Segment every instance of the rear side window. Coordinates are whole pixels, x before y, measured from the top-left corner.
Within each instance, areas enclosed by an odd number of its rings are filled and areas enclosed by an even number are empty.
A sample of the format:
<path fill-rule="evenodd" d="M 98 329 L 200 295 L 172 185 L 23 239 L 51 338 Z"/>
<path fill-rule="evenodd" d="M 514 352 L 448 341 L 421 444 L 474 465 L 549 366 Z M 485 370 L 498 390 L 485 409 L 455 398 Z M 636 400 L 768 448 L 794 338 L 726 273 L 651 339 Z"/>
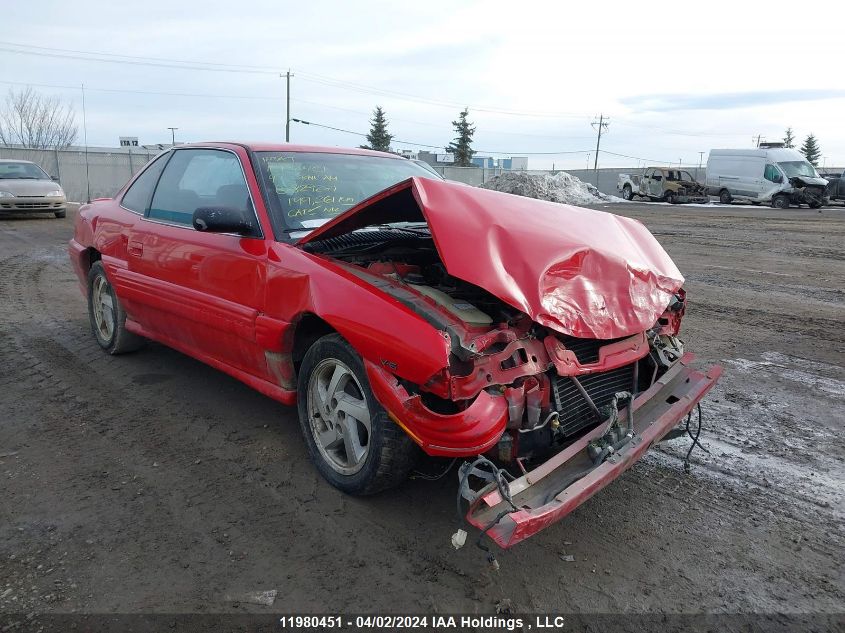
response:
<path fill-rule="evenodd" d="M 194 210 L 204 207 L 224 207 L 254 213 L 248 189 L 239 160 L 234 153 L 218 150 L 187 150 L 175 150 L 160 179 L 147 217 L 168 222 L 191 226 Z"/>
<path fill-rule="evenodd" d="M 143 215 L 149 207 L 154 188 L 167 161 L 169 154 L 165 154 L 153 160 L 144 170 L 132 184 L 124 195 L 121 204 L 124 208 Z"/>

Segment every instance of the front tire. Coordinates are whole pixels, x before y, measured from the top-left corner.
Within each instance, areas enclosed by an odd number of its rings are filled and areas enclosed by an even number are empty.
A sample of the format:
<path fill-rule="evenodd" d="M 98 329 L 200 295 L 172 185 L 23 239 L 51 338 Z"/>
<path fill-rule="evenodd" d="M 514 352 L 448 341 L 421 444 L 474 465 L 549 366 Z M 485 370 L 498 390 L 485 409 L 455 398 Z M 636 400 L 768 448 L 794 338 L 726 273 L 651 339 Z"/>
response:
<path fill-rule="evenodd" d="M 674 192 L 672 191 L 667 191 L 664 197 L 665 202 L 669 203 L 670 204 L 675 204 L 676 202 L 676 196 Z"/>
<path fill-rule="evenodd" d="M 785 209 L 789 208 L 790 204 L 788 196 L 784 195 L 778 195 L 773 198 L 772 203 L 772 207 L 780 209 Z"/>
<path fill-rule="evenodd" d="M 113 355 L 135 351 L 143 345 L 144 339 L 125 329 L 126 314 L 106 275 L 104 267 L 101 262 L 97 261 L 92 265 L 88 275 L 88 298 L 89 318 L 93 334 L 97 342 L 104 350 Z"/>
<path fill-rule="evenodd" d="M 55 218 L 60 219 L 65 218 L 66 216 L 66 209 L 62 209 L 62 210 L 55 211 L 54 214 Z"/>
<path fill-rule="evenodd" d="M 722 189 L 719 194 L 719 199 L 721 204 L 730 204 L 732 201 L 732 197 L 730 193 L 727 189 Z"/>
<path fill-rule="evenodd" d="M 626 184 L 623 188 L 622 195 L 623 199 L 627 200 L 629 201 L 633 199 L 633 194 L 632 187 Z"/>
<path fill-rule="evenodd" d="M 313 344 L 304 357 L 298 376 L 298 405 L 300 424 L 311 458 L 321 475 L 340 491 L 355 495 L 370 495 L 404 483 L 419 457 L 419 449 L 407 434 L 393 422 L 371 391 L 362 360 L 352 347 L 337 333 L 323 337 Z"/>

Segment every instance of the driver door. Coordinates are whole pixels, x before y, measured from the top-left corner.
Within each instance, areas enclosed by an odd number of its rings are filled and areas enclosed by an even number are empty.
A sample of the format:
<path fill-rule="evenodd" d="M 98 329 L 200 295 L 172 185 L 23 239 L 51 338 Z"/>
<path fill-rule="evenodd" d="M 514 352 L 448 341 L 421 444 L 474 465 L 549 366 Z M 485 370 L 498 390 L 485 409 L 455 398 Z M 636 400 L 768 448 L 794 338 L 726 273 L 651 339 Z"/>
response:
<path fill-rule="evenodd" d="M 200 232 L 192 226 L 193 211 L 202 207 L 230 207 L 256 216 L 239 155 L 232 150 L 201 149 L 176 149 L 161 175 L 144 218 L 135 225 L 129 238 L 128 265 L 134 284 L 141 290 L 143 316 L 142 321 L 153 337 L 205 361 L 216 360 L 261 377 L 267 374 L 263 351 L 256 343 L 256 317 L 263 310 L 267 247 L 259 228 L 253 236 Z M 254 217 L 254 227 L 261 225 Z"/>

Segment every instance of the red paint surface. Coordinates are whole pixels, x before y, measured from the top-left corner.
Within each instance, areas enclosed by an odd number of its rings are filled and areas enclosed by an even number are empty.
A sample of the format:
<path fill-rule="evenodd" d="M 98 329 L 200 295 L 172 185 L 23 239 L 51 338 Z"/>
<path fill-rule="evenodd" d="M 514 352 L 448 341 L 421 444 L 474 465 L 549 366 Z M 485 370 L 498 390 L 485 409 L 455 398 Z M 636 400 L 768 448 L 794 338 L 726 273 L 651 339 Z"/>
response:
<path fill-rule="evenodd" d="M 343 336 L 362 355 L 375 396 L 428 454 L 469 457 L 493 447 L 507 424 L 507 400 L 482 390 L 488 384 L 502 384 L 543 371 L 552 363 L 570 373 L 602 372 L 648 352 L 636 339 L 618 344 L 593 365 L 583 367 L 556 346 L 524 336 L 530 323 L 510 330 L 476 331 L 454 322 L 454 331 L 483 348 L 495 341 L 508 343 L 504 351 L 487 355 L 469 377 L 449 374 L 450 338 L 384 287 L 375 287 L 370 276 L 391 271 L 376 268 L 368 272 L 272 239 L 273 230 L 245 147 L 232 144 L 193 145 L 234 151 L 240 158 L 264 238 L 251 238 L 202 232 L 152 221 L 119 206 L 125 188 L 113 199 L 98 200 L 81 208 L 68 252 L 84 293 L 92 257 L 99 257 L 127 313 L 129 330 L 166 344 L 226 372 L 287 405 L 296 401 L 292 353 L 298 327 L 316 317 Z M 487 289 L 536 320 L 562 332 L 604 338 L 643 333 L 658 318 L 683 279 L 652 236 L 639 223 L 599 212 L 557 205 L 442 182 L 412 179 L 374 196 L 305 239 L 342 233 L 366 222 L 428 219 L 439 252 L 451 274 Z M 438 415 L 398 384 L 397 377 L 463 403 L 460 413 Z M 252 149 L 380 155 L 369 151 L 281 145 L 255 145 Z M 532 361 L 511 369 L 501 369 L 501 362 L 520 347 Z M 447 311 L 421 296 L 428 310 L 449 319 Z"/>
<path fill-rule="evenodd" d="M 427 221 L 444 264 L 451 275 L 484 288 L 502 300 L 529 315 L 535 321 L 568 335 L 586 338 L 611 339 L 635 334 L 652 327 L 683 283 L 683 276 L 657 241 L 640 221 L 594 210 L 547 202 L 453 183 L 414 178 L 370 198 L 308 235 L 301 243 L 345 233 L 357 227 L 394 220 Z M 408 192 L 412 194 L 416 207 L 411 202 Z"/>

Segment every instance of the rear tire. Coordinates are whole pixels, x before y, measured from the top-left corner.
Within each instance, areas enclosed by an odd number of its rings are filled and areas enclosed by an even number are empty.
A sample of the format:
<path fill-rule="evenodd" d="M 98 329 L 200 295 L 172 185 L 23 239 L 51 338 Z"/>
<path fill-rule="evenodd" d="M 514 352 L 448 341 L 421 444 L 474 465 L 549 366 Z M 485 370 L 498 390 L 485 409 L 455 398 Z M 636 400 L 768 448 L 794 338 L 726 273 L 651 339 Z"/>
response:
<path fill-rule="evenodd" d="M 134 351 L 143 346 L 145 340 L 141 337 L 130 332 L 125 328 L 126 314 L 106 275 L 104 267 L 101 262 L 97 261 L 92 265 L 88 275 L 88 303 L 90 324 L 97 343 L 110 354 L 115 355 Z"/>
<path fill-rule="evenodd" d="M 719 200 L 721 204 L 730 204 L 732 201 L 732 197 L 730 193 L 727 189 L 722 189 L 719 193 Z"/>
<path fill-rule="evenodd" d="M 788 196 L 784 195 L 778 195 L 773 198 L 772 203 L 772 207 L 780 209 L 785 209 L 789 208 L 790 204 Z"/>
<path fill-rule="evenodd" d="M 623 186 L 622 194 L 622 198 L 629 201 L 633 199 L 633 194 L 632 187 L 627 184 Z"/>
<path fill-rule="evenodd" d="M 675 192 L 671 191 L 667 191 L 664 196 L 665 203 L 666 202 L 670 204 L 675 204 L 676 202 L 676 197 Z"/>
<path fill-rule="evenodd" d="M 403 430 L 393 422 L 372 393 L 361 358 L 339 334 L 331 334 L 318 339 L 305 354 L 298 376 L 298 408 L 301 429 L 311 458 L 320 474 L 330 483 L 343 492 L 354 495 L 370 495 L 401 484 L 408 478 L 420 455 L 419 448 Z"/>

